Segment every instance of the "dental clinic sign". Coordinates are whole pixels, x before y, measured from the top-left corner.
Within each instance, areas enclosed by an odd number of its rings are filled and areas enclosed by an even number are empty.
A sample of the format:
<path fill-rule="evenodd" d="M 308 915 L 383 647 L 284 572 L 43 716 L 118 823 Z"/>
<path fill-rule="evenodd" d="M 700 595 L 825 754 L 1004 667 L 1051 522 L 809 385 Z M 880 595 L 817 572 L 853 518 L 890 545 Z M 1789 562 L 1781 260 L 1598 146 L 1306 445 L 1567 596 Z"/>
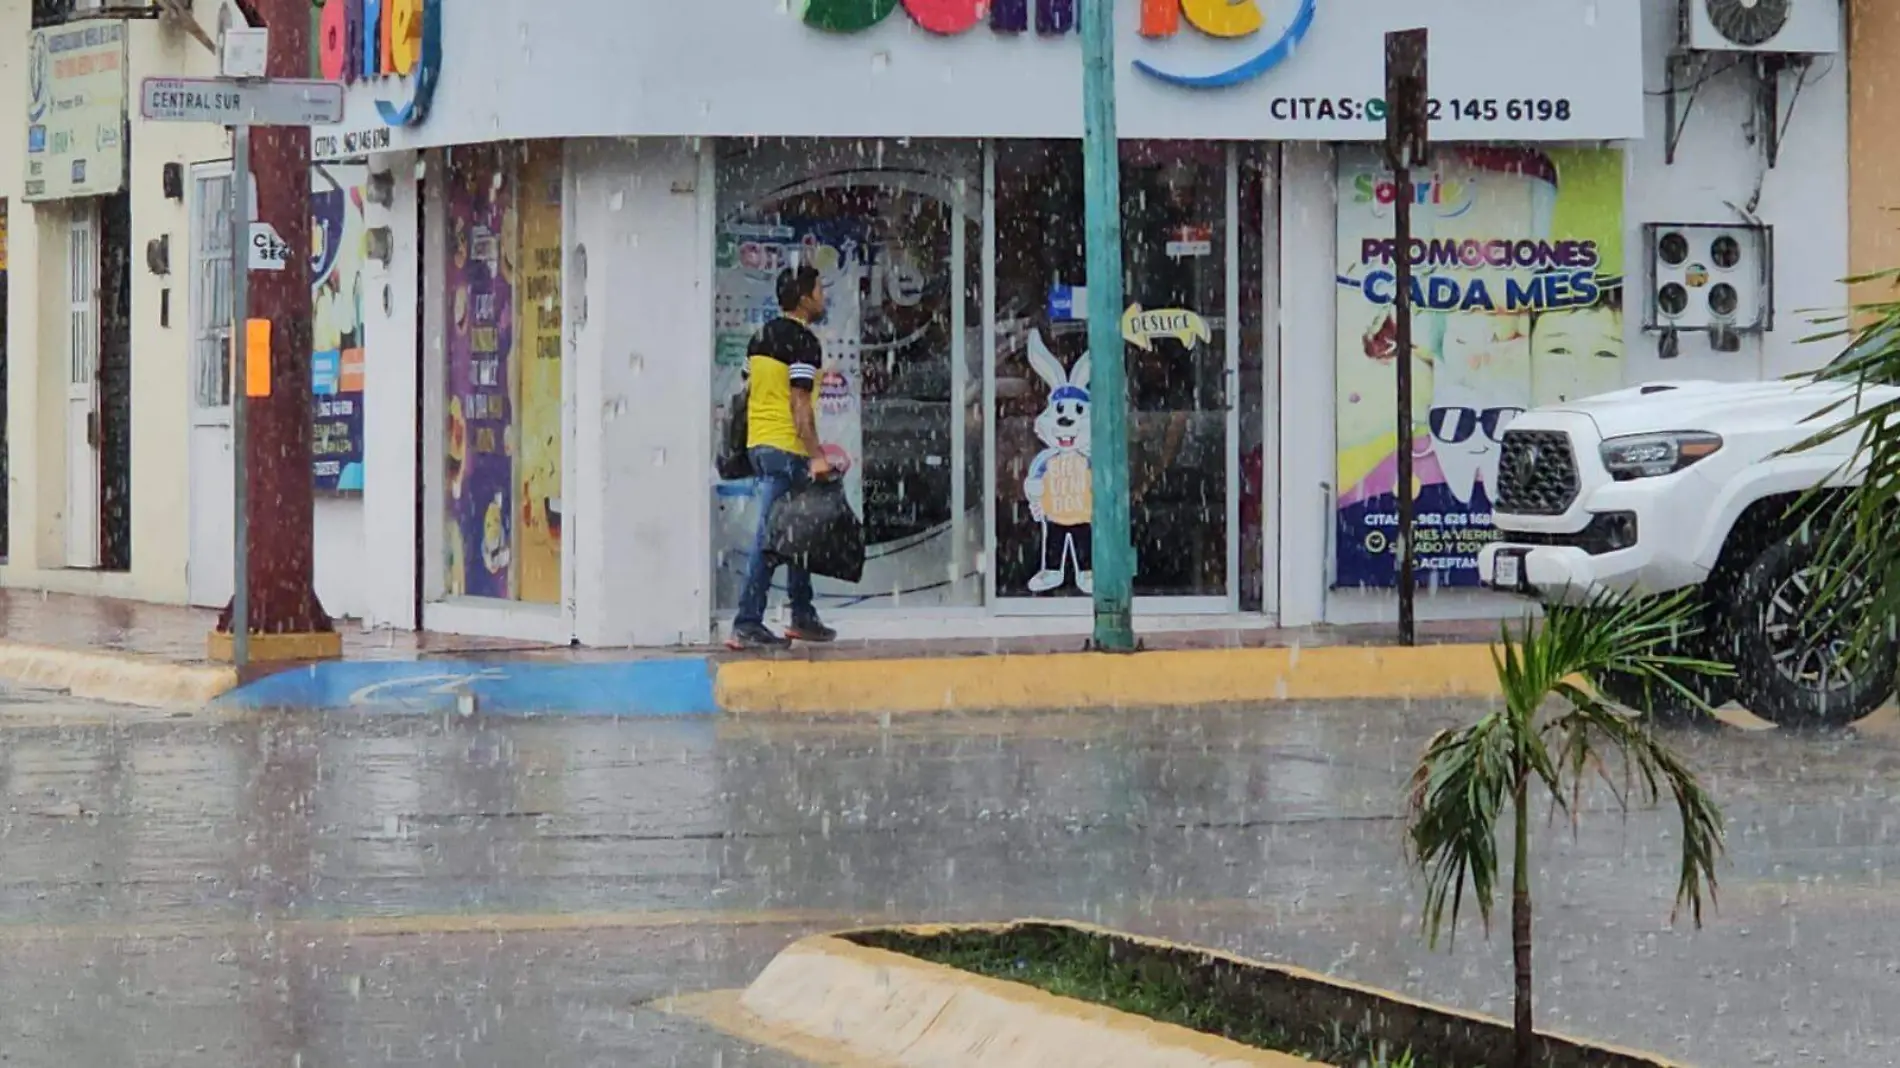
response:
<path fill-rule="evenodd" d="M 1390 30 L 1421 28 L 1431 31 L 1432 98 L 1428 106 L 1435 137 L 1444 140 L 1618 140 L 1643 136 L 1641 0 L 1209 0 L 1101 0 L 1115 5 L 1116 51 L 1125 72 L 1118 80 L 1123 137 L 1258 138 L 1369 141 L 1383 137 L 1383 37 Z M 1073 97 L 1080 80 L 1075 51 L 1060 44 L 1076 37 L 1081 0 L 793 0 L 791 8 L 811 38 L 856 39 L 876 49 L 870 68 L 924 85 L 931 67 L 954 66 L 960 88 L 935 107 L 971 106 L 989 90 L 1022 112 Z M 914 101 L 908 110 L 924 113 L 932 105 Z"/>
<path fill-rule="evenodd" d="M 370 86 L 375 94 L 375 109 L 384 129 L 380 139 L 371 131 L 356 134 L 381 144 L 363 144 L 362 150 L 387 146 L 387 127 L 418 126 L 428 118 L 442 64 L 442 0 L 323 0 L 319 25 L 319 59 L 321 76 L 327 80 Z"/>
<path fill-rule="evenodd" d="M 942 35 L 963 34 L 985 21 L 998 34 L 1028 33 L 1033 19 L 1035 31 L 1044 35 L 1066 34 L 1076 29 L 1078 0 L 901 0 L 910 17 L 923 29 Z M 1140 0 L 1140 35 L 1151 40 L 1169 40 L 1181 33 L 1183 20 L 1209 38 L 1229 41 L 1258 40 L 1266 26 L 1266 15 L 1254 0 Z M 1162 81 L 1189 87 L 1212 88 L 1241 84 L 1258 77 L 1287 60 L 1312 27 L 1318 0 L 1299 0 L 1289 22 L 1273 32 L 1270 43 L 1225 68 L 1202 74 L 1187 74 L 1138 58 L 1135 68 Z M 891 16 L 900 0 L 806 0 L 804 19 L 809 26 L 835 32 L 863 31 Z"/>

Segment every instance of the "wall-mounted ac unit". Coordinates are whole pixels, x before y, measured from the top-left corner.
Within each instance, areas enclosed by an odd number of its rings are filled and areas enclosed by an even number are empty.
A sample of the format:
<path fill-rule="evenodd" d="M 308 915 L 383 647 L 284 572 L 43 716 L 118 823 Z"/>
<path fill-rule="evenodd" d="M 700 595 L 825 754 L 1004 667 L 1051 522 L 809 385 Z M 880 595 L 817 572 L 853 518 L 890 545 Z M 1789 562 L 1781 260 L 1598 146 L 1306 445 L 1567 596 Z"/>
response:
<path fill-rule="evenodd" d="M 1839 53 L 1843 46 L 1843 0 L 1680 0 L 1684 5 L 1684 46 L 1691 51 L 1724 52 L 1756 52 L 1818 55 Z"/>
<path fill-rule="evenodd" d="M 1734 351 L 1732 339 L 1773 329 L 1773 237 L 1771 228 L 1736 224 L 1662 223 L 1644 226 L 1644 243 L 1649 269 L 1649 285 L 1644 297 L 1643 328 L 1662 332 L 1673 340 L 1678 333 L 1707 332 L 1719 351 Z"/>

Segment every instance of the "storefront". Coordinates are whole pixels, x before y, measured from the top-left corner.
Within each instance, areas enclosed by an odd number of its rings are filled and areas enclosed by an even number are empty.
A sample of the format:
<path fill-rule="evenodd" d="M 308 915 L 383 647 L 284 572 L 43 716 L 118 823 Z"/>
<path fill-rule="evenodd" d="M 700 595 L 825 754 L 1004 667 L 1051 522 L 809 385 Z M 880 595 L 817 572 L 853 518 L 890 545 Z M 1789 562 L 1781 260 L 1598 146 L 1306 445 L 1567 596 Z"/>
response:
<path fill-rule="evenodd" d="M 717 153 L 715 400 L 732 398 L 751 333 L 774 313 L 773 279 L 787 263 L 819 266 L 831 309 L 820 329 L 830 361 L 819 387 L 821 432 L 866 524 L 869 561 L 865 580 L 851 587 L 820 582 L 821 604 L 848 608 L 983 609 L 1014 615 L 1085 612 L 1091 587 L 1087 488 L 1064 486 L 1065 472 L 1088 473 L 1089 438 L 1081 150 L 1073 140 L 915 141 L 774 139 L 723 143 Z M 1240 471 L 1248 455 L 1257 467 L 1266 421 L 1261 397 L 1265 159 L 1258 146 L 1206 141 L 1128 141 L 1123 154 L 1133 484 L 1138 596 L 1153 610 L 1219 612 L 1259 607 L 1264 560 L 1258 538 L 1245 553 L 1238 516 L 1260 513 L 1257 490 L 1245 501 Z M 746 482 L 716 487 L 717 608 L 734 608 L 755 518 Z"/>
<path fill-rule="evenodd" d="M 320 155 L 364 154 L 394 188 L 365 211 L 369 233 L 393 236 L 366 276 L 365 540 L 375 622 L 405 622 L 419 588 L 431 628 L 599 644 L 703 643 L 734 606 L 753 515 L 749 484 L 717 481 L 712 448 L 752 333 L 772 312 L 772 278 L 787 264 L 816 265 L 828 291 L 820 431 L 867 526 L 871 554 L 862 583 L 819 585 L 823 610 L 850 635 L 1084 630 L 1091 584 L 1079 53 L 1068 0 L 767 3 L 747 15 L 688 4 L 659 16 L 602 0 L 581 0 L 553 17 L 526 0 L 498 0 L 478 26 L 439 11 L 439 64 L 425 118 L 403 124 L 397 78 L 354 87 L 346 126 L 319 139 Z M 1348 21 L 1300 0 L 1244 4 L 1152 0 L 1122 5 L 1118 46 L 1137 610 L 1148 626 L 1344 622 L 1390 616 L 1393 461 L 1400 446 L 1418 458 L 1429 615 L 1495 615 L 1512 607 L 1475 590 L 1469 562 L 1488 534 L 1497 438 L 1519 410 L 1649 377 L 1756 377 L 1804 360 L 1800 326 L 1752 337 L 1739 355 L 1685 341 L 1667 369 L 1625 295 L 1644 287 L 1643 223 L 1803 211 L 1775 243 L 1782 307 L 1828 306 L 1845 263 L 1845 220 L 1814 219 L 1811 204 L 1844 189 L 1842 77 L 1822 74 L 1802 102 L 1825 116 L 1789 128 L 1806 170 L 1766 172 L 1741 134 L 1704 123 L 1692 152 L 1665 166 L 1643 76 L 1663 55 L 1675 14 L 1605 0 L 1468 0 L 1423 13 L 1403 0 L 1367 0 Z M 1431 30 L 1438 155 L 1420 182 L 1416 434 L 1401 446 L 1393 430 L 1391 184 L 1377 157 L 1383 33 L 1423 23 Z"/>

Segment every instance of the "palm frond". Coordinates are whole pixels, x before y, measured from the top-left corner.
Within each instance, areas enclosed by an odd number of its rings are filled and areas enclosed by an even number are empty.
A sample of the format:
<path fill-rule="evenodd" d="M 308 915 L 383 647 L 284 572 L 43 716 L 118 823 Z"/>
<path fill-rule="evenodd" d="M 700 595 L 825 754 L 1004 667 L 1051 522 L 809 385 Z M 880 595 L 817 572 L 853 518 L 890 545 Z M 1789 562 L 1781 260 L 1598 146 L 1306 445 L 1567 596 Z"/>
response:
<path fill-rule="evenodd" d="M 1488 932 L 1500 869 L 1495 828 L 1514 777 L 1511 723 L 1507 712 L 1489 714 L 1468 728 L 1438 733 L 1431 741 L 1413 776 L 1408 837 L 1414 863 L 1425 873 L 1426 897 L 1422 920 L 1429 943 L 1435 947 L 1447 926 L 1454 932 L 1465 901 L 1467 884 Z"/>
<path fill-rule="evenodd" d="M 1541 692 L 1547 698 L 1567 678 L 1580 675 L 1590 677 L 1611 673 L 1634 677 L 1649 685 L 1667 688 L 1700 705 L 1702 699 L 1683 682 L 1687 676 L 1731 676 L 1734 670 L 1727 664 L 1674 652 L 1703 631 L 1695 590 L 1685 590 L 1659 597 L 1633 597 L 1606 592 L 1579 606 L 1558 605 L 1548 608 L 1540 631 L 1534 636 L 1550 660 Z"/>
<path fill-rule="evenodd" d="M 1814 415 L 1815 421 L 1833 417 L 1851 405 L 1852 413 L 1783 451 L 1794 454 L 1846 439 L 1854 446 L 1851 456 L 1832 477 L 1803 493 L 1794 506 L 1804 518 L 1802 535 L 1813 540 L 1826 575 L 1812 610 L 1840 617 L 1854 657 L 1894 642 L 1893 621 L 1900 618 L 1900 519 L 1900 398 L 1868 403 L 1866 393 L 1869 386 L 1900 384 L 1900 301 L 1877 301 L 1858 304 L 1836 320 L 1850 324 L 1826 336 L 1850 339 L 1845 353 L 1814 376 L 1822 383 L 1853 383 L 1854 391 Z M 1886 271 L 1857 280 L 1895 284 L 1900 272 Z"/>
<path fill-rule="evenodd" d="M 1717 891 L 1716 865 L 1725 850 L 1723 817 L 1713 799 L 1677 755 L 1661 742 L 1643 721 L 1621 714 L 1575 688 L 1563 695 L 1569 707 L 1543 729 L 1556 737 L 1561 766 L 1572 770 L 1571 788 L 1580 792 L 1583 767 L 1604 764 L 1606 755 L 1617 759 L 1623 766 L 1625 787 L 1610 791 L 1625 812 L 1633 802 L 1649 808 L 1658 804 L 1665 787 L 1677 811 L 1681 827 L 1681 857 L 1674 918 L 1686 904 L 1698 929 L 1702 924 L 1704 906 L 1715 902 Z"/>

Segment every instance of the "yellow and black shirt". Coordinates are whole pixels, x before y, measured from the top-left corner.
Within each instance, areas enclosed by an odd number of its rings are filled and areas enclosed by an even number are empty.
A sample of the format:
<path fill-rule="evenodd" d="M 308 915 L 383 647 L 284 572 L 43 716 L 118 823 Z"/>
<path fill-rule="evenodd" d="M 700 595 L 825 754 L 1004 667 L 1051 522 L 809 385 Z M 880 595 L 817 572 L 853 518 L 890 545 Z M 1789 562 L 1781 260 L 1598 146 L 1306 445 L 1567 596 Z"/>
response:
<path fill-rule="evenodd" d="M 792 390 L 812 391 L 822 363 L 822 345 L 807 325 L 789 317 L 780 317 L 764 325 L 751 341 L 748 350 L 749 389 L 748 424 L 748 448 L 769 447 L 804 457 L 808 453 L 798 434 L 792 407 Z"/>

